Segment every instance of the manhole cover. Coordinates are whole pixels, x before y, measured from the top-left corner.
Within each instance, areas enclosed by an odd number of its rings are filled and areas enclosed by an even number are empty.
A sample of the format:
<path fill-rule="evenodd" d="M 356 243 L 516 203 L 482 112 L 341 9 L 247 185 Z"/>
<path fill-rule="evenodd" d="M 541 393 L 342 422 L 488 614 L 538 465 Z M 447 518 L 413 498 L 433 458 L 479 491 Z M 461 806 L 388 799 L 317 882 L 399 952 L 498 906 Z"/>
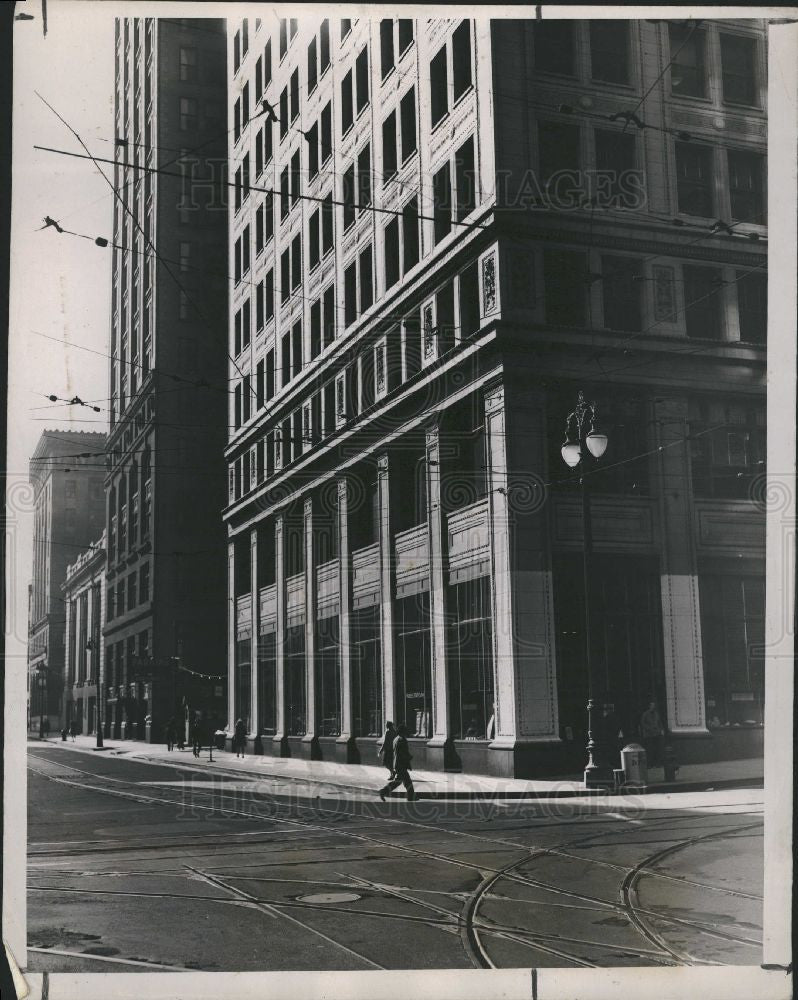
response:
<path fill-rule="evenodd" d="M 361 898 L 358 894 L 347 892 L 332 892 L 330 893 L 322 893 L 306 895 L 297 897 L 298 901 L 312 903 L 342 903 L 355 901 Z"/>

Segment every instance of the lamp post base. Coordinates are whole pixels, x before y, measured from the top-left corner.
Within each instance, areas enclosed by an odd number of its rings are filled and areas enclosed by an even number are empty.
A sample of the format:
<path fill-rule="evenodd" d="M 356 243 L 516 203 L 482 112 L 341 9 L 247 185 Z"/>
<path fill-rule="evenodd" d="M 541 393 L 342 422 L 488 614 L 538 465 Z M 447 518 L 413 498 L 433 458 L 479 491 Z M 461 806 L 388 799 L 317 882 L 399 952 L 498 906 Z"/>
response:
<path fill-rule="evenodd" d="M 592 765 L 594 766 L 587 765 L 584 771 L 584 788 L 614 788 L 615 784 L 615 777 L 612 769 L 604 766 Z"/>

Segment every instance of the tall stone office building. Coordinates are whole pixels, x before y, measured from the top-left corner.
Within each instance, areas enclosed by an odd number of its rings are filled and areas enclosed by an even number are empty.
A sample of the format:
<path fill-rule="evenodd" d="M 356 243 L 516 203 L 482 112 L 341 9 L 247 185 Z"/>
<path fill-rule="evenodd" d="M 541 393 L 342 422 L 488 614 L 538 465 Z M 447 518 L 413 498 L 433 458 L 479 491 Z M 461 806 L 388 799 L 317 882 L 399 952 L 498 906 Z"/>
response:
<path fill-rule="evenodd" d="M 68 567 L 90 543 L 101 535 L 104 521 L 103 466 L 102 454 L 107 439 L 104 433 L 46 430 L 41 436 L 30 462 L 29 476 L 34 501 L 32 579 L 29 595 L 28 635 L 28 729 L 38 735 L 44 727 L 53 735 L 65 722 L 65 638 L 66 610 L 61 588 Z"/>
<path fill-rule="evenodd" d="M 560 455 L 566 419 L 584 390 L 610 443 L 591 476 L 593 554 L 589 594 L 595 697 L 614 705 L 625 737 L 633 737 L 650 699 L 658 702 L 682 761 L 757 754 L 763 719 L 764 520 L 766 277 L 766 35 L 760 22 L 730 19 L 690 25 L 660 21 L 285 20 L 230 23 L 230 170 L 237 187 L 230 219 L 231 432 L 227 449 L 229 723 L 244 718 L 255 753 L 370 762 L 386 719 L 408 725 L 415 766 L 526 776 L 576 770 L 584 761 L 588 688 L 579 486 Z"/>
<path fill-rule="evenodd" d="M 106 734 L 116 738 L 160 739 L 166 719 L 200 708 L 211 716 L 225 687 L 224 535 L 219 512 L 224 504 L 227 381 L 226 320 L 227 315 L 225 158 L 226 154 L 226 38 L 223 20 L 126 18 L 116 21 L 115 117 L 118 161 L 113 177 L 119 196 L 114 203 L 110 385 L 111 409 L 107 456 L 107 585 L 104 635 L 107 685 Z"/>

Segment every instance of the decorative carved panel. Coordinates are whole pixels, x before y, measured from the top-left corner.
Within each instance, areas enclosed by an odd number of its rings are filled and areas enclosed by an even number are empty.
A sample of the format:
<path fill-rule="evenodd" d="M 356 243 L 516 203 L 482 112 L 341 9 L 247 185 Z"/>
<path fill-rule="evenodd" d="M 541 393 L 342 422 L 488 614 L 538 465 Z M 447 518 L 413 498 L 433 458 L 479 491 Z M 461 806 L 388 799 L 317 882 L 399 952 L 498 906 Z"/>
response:
<path fill-rule="evenodd" d="M 401 597 L 428 589 L 429 585 L 429 554 L 427 524 L 423 524 L 396 535 L 395 544 L 396 597 Z"/>
<path fill-rule="evenodd" d="M 654 500 L 638 498 L 608 498 L 593 496 L 591 500 L 591 523 L 594 543 L 597 548 L 604 546 L 617 550 L 647 550 L 656 544 Z M 581 547 L 583 541 L 581 499 L 577 496 L 556 498 L 554 506 L 554 544 L 565 547 Z"/>
<path fill-rule="evenodd" d="M 450 582 L 455 582 L 476 575 L 482 575 L 490 571 L 490 544 L 487 501 L 481 501 L 448 516 L 448 535 Z"/>
<path fill-rule="evenodd" d="M 380 568 L 379 545 L 375 544 L 352 553 L 353 581 L 352 585 L 353 603 L 355 608 L 369 605 L 377 602 L 379 598 L 380 586 Z"/>
<path fill-rule="evenodd" d="M 317 613 L 319 618 L 327 618 L 339 613 L 339 561 L 336 559 L 319 566 L 317 570 Z"/>
<path fill-rule="evenodd" d="M 292 625 L 299 624 L 304 621 L 305 607 L 305 581 L 304 572 L 286 579 L 286 608 L 287 624 Z"/>
<path fill-rule="evenodd" d="M 260 604 L 259 625 L 260 633 L 264 634 L 272 632 L 276 629 L 277 613 L 277 595 L 276 584 L 262 588 L 259 593 Z"/>
<path fill-rule="evenodd" d="M 715 552 L 764 554 L 766 517 L 754 507 L 753 503 L 712 501 L 698 501 L 696 505 L 697 519 L 697 542 L 699 549 Z"/>
<path fill-rule="evenodd" d="M 251 636 L 252 612 L 252 598 L 250 593 L 239 597 L 236 602 L 236 635 L 238 639 L 246 638 Z"/>

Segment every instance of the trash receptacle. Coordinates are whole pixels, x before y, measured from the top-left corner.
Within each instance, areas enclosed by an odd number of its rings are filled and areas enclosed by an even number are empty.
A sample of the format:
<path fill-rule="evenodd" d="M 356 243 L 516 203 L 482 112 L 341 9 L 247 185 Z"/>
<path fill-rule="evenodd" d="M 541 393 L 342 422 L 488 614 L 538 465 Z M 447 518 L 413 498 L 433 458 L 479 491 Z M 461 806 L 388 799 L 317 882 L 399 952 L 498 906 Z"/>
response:
<path fill-rule="evenodd" d="M 622 769 L 624 773 L 624 784 L 632 786 L 645 786 L 647 782 L 647 756 L 644 747 L 636 743 L 632 743 L 625 746 L 621 751 Z"/>

